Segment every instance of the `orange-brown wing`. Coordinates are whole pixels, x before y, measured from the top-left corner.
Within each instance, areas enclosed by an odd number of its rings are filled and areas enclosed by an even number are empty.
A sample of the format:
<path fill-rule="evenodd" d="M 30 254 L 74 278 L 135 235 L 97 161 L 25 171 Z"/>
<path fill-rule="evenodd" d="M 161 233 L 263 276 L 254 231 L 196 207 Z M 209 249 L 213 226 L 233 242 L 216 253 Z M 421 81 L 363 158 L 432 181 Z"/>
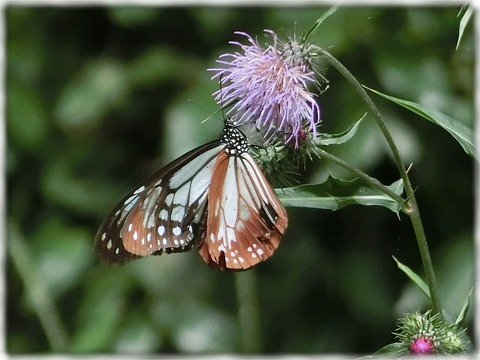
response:
<path fill-rule="evenodd" d="M 223 152 L 217 158 L 217 163 L 213 171 L 212 182 L 208 197 L 208 208 L 206 232 L 204 241 L 200 246 L 199 251 L 204 261 L 211 266 L 223 270 L 245 270 L 269 258 L 278 246 L 281 238 L 285 232 L 288 225 L 287 213 L 251 155 L 245 152 L 237 156 L 229 156 Z"/>
<path fill-rule="evenodd" d="M 204 231 L 208 191 L 217 157 L 225 145 L 218 142 L 212 142 L 189 152 L 160 170 L 123 198 L 106 218 L 97 233 L 94 248 L 106 263 L 121 263 L 149 255 L 159 255 L 163 252 L 178 252 L 187 251 L 193 247 L 198 246 L 202 240 Z"/>

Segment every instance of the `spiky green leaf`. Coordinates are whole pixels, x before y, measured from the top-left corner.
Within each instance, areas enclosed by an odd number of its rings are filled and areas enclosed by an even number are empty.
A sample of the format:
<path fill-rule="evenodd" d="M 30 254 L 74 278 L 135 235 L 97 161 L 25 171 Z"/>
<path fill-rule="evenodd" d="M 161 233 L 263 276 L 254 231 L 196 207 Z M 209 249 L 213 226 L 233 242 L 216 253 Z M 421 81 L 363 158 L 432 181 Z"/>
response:
<path fill-rule="evenodd" d="M 336 134 L 320 133 L 317 138 L 317 145 L 338 145 L 346 142 L 352 138 L 355 134 L 361 122 L 365 118 L 366 112 L 362 117 L 346 130 L 340 133 Z"/>
<path fill-rule="evenodd" d="M 463 36 L 465 29 L 469 22 L 473 14 L 473 7 L 470 5 L 468 5 L 460 21 L 459 28 L 459 32 L 456 46 L 456 50 L 458 50 L 459 45 Z M 463 10 L 464 6 L 463 5 L 461 10 Z"/>
<path fill-rule="evenodd" d="M 422 291 L 430 300 L 430 291 L 426 283 L 412 270 L 407 266 L 403 264 L 397 259 L 393 257 L 397 264 L 398 268 L 404 272 Z"/>
<path fill-rule="evenodd" d="M 317 184 L 308 184 L 280 189 L 277 190 L 277 194 L 284 205 L 292 207 L 301 207 L 334 210 L 338 210 L 346 206 L 355 204 L 369 206 L 383 206 L 397 213 L 399 212 L 402 206 L 390 197 L 373 186 L 358 178 L 351 180 L 346 180 L 338 179 L 331 176 L 324 182 Z M 403 192 L 403 180 L 399 180 L 387 187 L 400 196 Z"/>
<path fill-rule="evenodd" d="M 470 308 L 471 301 L 471 297 L 473 290 L 473 288 L 472 287 L 466 299 L 461 311 L 460 312 L 455 322 L 455 325 L 462 327 L 464 326 L 465 319 L 468 312 Z"/>

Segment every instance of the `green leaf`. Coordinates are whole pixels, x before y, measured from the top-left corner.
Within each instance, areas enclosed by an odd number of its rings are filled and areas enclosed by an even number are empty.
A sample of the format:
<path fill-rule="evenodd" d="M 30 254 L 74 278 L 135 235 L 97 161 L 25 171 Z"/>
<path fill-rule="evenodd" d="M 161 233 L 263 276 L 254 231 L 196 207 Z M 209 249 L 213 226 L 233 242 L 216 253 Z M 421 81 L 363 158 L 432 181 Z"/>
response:
<path fill-rule="evenodd" d="M 426 283 L 412 270 L 407 266 L 403 264 L 398 260 L 394 257 L 393 258 L 397 263 L 398 268 L 404 272 L 424 293 L 430 300 L 430 291 Z"/>
<path fill-rule="evenodd" d="M 465 320 L 466 315 L 468 312 L 470 308 L 471 301 L 471 297 L 473 290 L 473 288 L 472 287 L 465 301 L 464 305 L 457 318 L 455 322 L 455 325 L 461 327 L 463 327 L 463 324 Z"/>
<path fill-rule="evenodd" d="M 471 17 L 473 14 L 473 8 L 470 4 L 465 11 L 460 21 L 458 38 L 456 46 L 456 50 L 458 50 L 459 45 L 463 36 L 465 29 L 469 22 Z M 462 8 L 463 10 L 463 5 Z"/>
<path fill-rule="evenodd" d="M 474 144 L 474 140 L 473 131 L 463 123 L 444 114 L 438 111 L 427 108 L 419 104 L 390 96 L 364 86 L 367 89 L 419 115 L 427 120 L 432 122 L 440 126 L 451 134 L 463 148 L 466 153 L 472 157 L 477 158 L 476 152 L 478 149 Z"/>
<path fill-rule="evenodd" d="M 352 138 L 355 134 L 361 122 L 365 117 L 367 113 L 365 113 L 362 117 L 345 131 L 337 134 L 319 133 L 317 139 L 317 145 L 338 145 L 346 142 Z"/>
<path fill-rule="evenodd" d="M 384 193 L 359 178 L 350 181 L 338 179 L 331 176 L 324 182 L 319 184 L 309 184 L 275 190 L 280 199 L 285 206 L 334 210 L 338 210 L 348 205 L 356 204 L 368 206 L 383 206 L 397 213 L 401 210 L 401 205 Z M 399 195 L 403 194 L 403 183 L 401 179 L 387 187 Z"/>

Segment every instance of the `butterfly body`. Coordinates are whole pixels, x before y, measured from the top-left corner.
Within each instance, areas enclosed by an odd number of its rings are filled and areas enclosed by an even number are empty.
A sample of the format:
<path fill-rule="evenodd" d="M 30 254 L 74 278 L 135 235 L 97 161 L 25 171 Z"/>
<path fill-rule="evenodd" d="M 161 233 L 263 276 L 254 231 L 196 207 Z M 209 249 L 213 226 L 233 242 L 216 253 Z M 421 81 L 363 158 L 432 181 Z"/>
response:
<path fill-rule="evenodd" d="M 220 140 L 203 145 L 187 153 L 154 174 L 122 199 L 102 224 L 96 236 L 95 249 L 107 263 L 120 263 L 150 255 L 187 251 L 198 247 L 200 255 L 209 266 L 223 270 L 245 270 L 270 257 L 278 246 L 288 224 L 287 214 L 253 158 L 248 152 L 249 145 L 245 136 L 238 127 L 227 122 Z"/>

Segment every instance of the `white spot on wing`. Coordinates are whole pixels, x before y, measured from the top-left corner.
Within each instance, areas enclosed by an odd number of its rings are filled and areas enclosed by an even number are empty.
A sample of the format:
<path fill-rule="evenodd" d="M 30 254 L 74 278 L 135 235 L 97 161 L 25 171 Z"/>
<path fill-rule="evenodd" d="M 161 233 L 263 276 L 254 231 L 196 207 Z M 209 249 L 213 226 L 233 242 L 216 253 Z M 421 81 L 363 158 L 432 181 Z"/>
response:
<path fill-rule="evenodd" d="M 124 205 L 127 205 L 133 202 L 133 204 L 138 200 L 138 196 L 137 195 L 133 195 L 131 196 L 125 200 Z"/>
<path fill-rule="evenodd" d="M 165 227 L 163 225 L 159 225 L 157 230 L 159 235 L 162 236 L 165 232 Z"/>
<path fill-rule="evenodd" d="M 172 230 L 172 232 L 175 236 L 179 236 L 181 233 L 181 228 L 179 226 L 175 226 Z"/>
<path fill-rule="evenodd" d="M 165 198 L 165 201 L 164 201 L 167 206 L 169 206 L 173 203 L 172 202 L 174 196 L 173 193 L 169 193 Z"/>
<path fill-rule="evenodd" d="M 188 206 L 188 202 L 189 186 L 187 186 L 191 183 L 187 184 L 178 189 L 174 196 L 173 202 L 174 204 Z"/>
<path fill-rule="evenodd" d="M 173 209 L 171 215 L 171 219 L 172 221 L 181 222 L 183 219 L 185 215 L 185 207 L 181 205 L 178 205 L 174 208 Z"/>
<path fill-rule="evenodd" d="M 148 218 L 148 220 L 146 226 L 146 227 L 150 229 L 151 228 L 155 225 L 155 213 L 157 206 L 155 206 L 153 210 L 151 212 Z M 145 224 L 144 225 L 145 227 Z"/>
<path fill-rule="evenodd" d="M 159 218 L 164 221 L 167 221 L 168 219 L 168 211 L 166 209 L 162 209 L 159 214 Z"/>
<path fill-rule="evenodd" d="M 135 192 L 134 190 L 134 194 L 138 194 L 144 191 L 145 190 L 145 186 L 141 185 L 143 186 L 139 187 Z"/>

